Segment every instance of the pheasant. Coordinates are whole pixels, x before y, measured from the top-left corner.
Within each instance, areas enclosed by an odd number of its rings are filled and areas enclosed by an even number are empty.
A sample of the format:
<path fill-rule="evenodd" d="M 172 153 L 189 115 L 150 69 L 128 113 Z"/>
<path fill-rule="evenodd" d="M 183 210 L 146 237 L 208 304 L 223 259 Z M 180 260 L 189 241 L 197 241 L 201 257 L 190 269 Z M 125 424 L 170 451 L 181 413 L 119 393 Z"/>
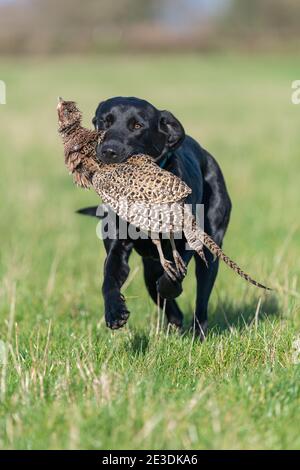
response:
<path fill-rule="evenodd" d="M 190 209 L 185 205 L 185 201 L 191 190 L 182 180 L 175 175 L 160 168 L 149 155 L 138 154 L 128 158 L 124 163 L 107 164 L 97 161 L 96 150 L 96 145 L 104 139 L 105 131 L 92 131 L 81 127 L 81 113 L 74 101 L 65 101 L 59 98 L 58 106 L 59 132 L 63 140 L 66 166 L 73 175 L 74 182 L 78 185 L 87 188 L 93 188 L 106 205 L 107 204 L 123 219 L 149 234 L 158 251 L 161 264 L 171 279 L 175 280 L 178 274 L 185 275 L 186 267 L 176 248 L 174 234 L 178 232 L 183 232 L 190 247 L 206 262 L 203 250 L 203 245 L 216 257 L 222 260 L 234 271 L 244 279 L 257 287 L 269 290 L 271 289 L 256 281 L 241 269 L 234 261 L 230 259 L 208 234 L 197 225 L 196 220 Z M 172 262 L 165 259 L 159 237 L 159 233 L 166 233 L 170 238 L 175 267 Z"/>

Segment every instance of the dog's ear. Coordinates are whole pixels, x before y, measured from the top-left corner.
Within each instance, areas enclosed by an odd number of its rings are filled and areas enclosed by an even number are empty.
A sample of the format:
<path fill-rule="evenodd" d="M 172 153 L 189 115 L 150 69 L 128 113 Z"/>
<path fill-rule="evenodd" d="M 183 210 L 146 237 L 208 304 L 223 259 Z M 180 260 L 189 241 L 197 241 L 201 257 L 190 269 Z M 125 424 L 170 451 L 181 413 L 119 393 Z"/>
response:
<path fill-rule="evenodd" d="M 97 119 L 95 115 L 92 120 L 92 123 L 95 129 L 96 129 L 96 127 Z"/>
<path fill-rule="evenodd" d="M 179 120 L 174 117 L 169 111 L 164 110 L 160 112 L 159 127 L 159 131 L 167 136 L 166 145 L 169 149 L 175 149 L 181 144 L 185 137 L 185 133 L 184 129 Z"/>

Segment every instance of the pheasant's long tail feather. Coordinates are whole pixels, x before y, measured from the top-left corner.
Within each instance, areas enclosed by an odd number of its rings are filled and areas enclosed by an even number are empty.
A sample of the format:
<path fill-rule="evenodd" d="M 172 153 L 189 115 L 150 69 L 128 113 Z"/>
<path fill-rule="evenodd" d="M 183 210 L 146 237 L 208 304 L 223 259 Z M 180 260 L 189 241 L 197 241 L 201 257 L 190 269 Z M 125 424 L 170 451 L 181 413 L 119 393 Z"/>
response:
<path fill-rule="evenodd" d="M 202 258 L 203 250 L 203 245 L 207 247 L 209 251 L 217 257 L 225 262 L 231 269 L 244 279 L 257 287 L 268 290 L 273 290 L 267 287 L 253 279 L 253 278 L 242 270 L 234 261 L 229 258 L 210 236 L 205 233 L 196 223 L 196 221 L 193 215 L 189 214 L 186 221 L 184 231 L 185 236 L 190 247 L 198 253 Z"/>

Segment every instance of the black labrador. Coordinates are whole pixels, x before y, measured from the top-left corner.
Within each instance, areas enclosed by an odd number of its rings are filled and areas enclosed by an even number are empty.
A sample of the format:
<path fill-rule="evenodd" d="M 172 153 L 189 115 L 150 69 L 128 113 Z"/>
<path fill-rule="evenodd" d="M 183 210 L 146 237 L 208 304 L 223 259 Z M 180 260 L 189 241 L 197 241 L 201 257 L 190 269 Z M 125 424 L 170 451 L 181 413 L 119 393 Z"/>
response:
<path fill-rule="evenodd" d="M 106 131 L 105 139 L 97 148 L 97 158 L 106 163 L 116 163 L 125 161 L 131 154 L 142 153 L 153 156 L 158 165 L 180 177 L 193 191 L 187 202 L 195 205 L 204 204 L 204 227 L 220 247 L 229 222 L 231 207 L 231 203 L 220 167 L 214 158 L 193 139 L 185 134 L 182 124 L 169 111 L 160 111 L 147 101 L 132 97 L 115 97 L 102 102 L 98 106 L 93 122 L 96 129 Z M 129 315 L 124 298 L 120 291 L 129 273 L 128 260 L 133 248 L 142 256 L 145 282 L 150 295 L 155 303 L 161 298 L 166 300 L 165 310 L 168 322 L 178 327 L 182 327 L 183 315 L 174 299 L 182 292 L 182 277 L 173 282 L 161 267 L 156 249 L 150 239 L 120 239 L 118 220 L 114 216 L 116 237 L 112 239 L 105 239 L 104 243 L 107 254 L 104 269 L 104 280 L 102 290 L 104 298 L 106 325 L 113 329 L 121 328 L 126 322 Z M 208 267 L 195 255 L 197 286 L 195 317 L 193 323 L 201 338 L 207 329 L 207 312 L 209 299 L 218 271 L 218 260 L 214 260 L 211 254 L 205 249 Z M 185 239 L 175 241 L 183 261 L 188 264 L 195 253 L 187 248 Z M 81 209 L 79 212 L 96 216 L 96 207 Z M 165 243 L 164 250 L 168 253 L 169 243 Z"/>

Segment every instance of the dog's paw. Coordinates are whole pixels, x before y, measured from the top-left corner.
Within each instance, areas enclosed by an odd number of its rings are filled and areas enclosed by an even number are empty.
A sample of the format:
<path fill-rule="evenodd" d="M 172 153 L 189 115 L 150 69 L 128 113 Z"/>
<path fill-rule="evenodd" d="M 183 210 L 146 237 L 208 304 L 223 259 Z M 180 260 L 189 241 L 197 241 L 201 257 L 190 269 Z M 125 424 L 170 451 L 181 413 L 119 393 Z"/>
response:
<path fill-rule="evenodd" d="M 105 317 L 107 327 L 111 329 L 118 329 L 122 327 L 127 323 L 130 313 L 127 309 L 124 298 L 121 294 L 118 298 L 109 301 L 106 306 Z"/>
<path fill-rule="evenodd" d="M 172 332 L 177 332 L 177 333 L 182 331 L 183 321 L 182 317 L 180 316 L 169 314 L 167 319 L 168 321 L 168 325 L 171 333 Z"/>
<path fill-rule="evenodd" d="M 160 296 L 161 297 L 165 299 L 170 300 L 175 298 L 179 296 L 182 292 L 182 288 L 181 281 L 176 279 L 175 281 L 171 280 L 169 276 L 165 273 L 158 279 L 157 284 L 157 290 Z"/>

